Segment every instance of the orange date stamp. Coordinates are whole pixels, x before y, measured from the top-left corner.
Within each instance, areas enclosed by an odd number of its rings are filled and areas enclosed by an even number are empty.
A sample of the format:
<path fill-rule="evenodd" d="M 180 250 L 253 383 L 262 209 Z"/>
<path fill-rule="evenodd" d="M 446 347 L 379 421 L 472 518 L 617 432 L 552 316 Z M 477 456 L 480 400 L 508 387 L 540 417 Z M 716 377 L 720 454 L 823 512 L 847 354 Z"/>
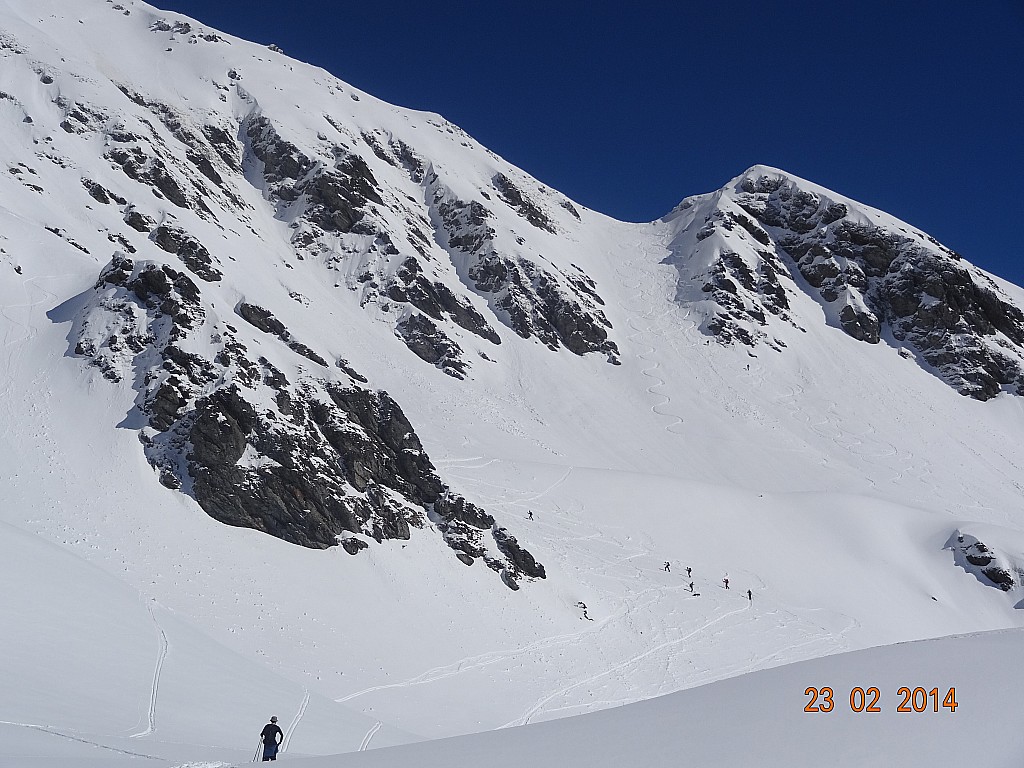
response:
<path fill-rule="evenodd" d="M 920 687 L 909 688 L 905 686 L 899 688 L 896 695 L 899 701 L 895 711 L 901 713 L 917 713 L 946 711 L 951 714 L 955 712 L 957 705 L 955 687 L 951 687 L 943 694 L 938 687 L 927 689 Z M 882 694 L 878 687 L 853 687 L 849 694 L 849 709 L 857 713 L 882 713 Z M 808 687 L 803 694 L 809 698 L 803 711 L 810 713 L 825 713 L 834 711 L 836 703 L 836 692 L 830 687 Z"/>

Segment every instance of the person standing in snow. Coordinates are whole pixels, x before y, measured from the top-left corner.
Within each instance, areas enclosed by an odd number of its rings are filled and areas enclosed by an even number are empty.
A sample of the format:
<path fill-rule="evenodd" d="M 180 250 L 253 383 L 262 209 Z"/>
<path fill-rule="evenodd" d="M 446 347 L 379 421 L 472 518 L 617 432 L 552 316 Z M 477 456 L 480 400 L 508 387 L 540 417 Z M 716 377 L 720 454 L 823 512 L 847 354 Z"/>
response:
<path fill-rule="evenodd" d="M 729 588 L 729 581 L 728 577 L 723 578 L 724 587 L 727 591 Z"/>
<path fill-rule="evenodd" d="M 534 518 L 532 510 L 528 511 L 528 520 L 534 520 Z"/>
<path fill-rule="evenodd" d="M 752 593 L 750 589 L 747 590 L 748 602 L 752 602 Z"/>
<path fill-rule="evenodd" d="M 664 571 L 669 572 L 670 572 L 670 562 L 665 560 L 664 565 Z"/>
<path fill-rule="evenodd" d="M 694 591 L 694 583 L 695 582 L 691 581 L 689 583 L 689 589 L 692 594 Z"/>
<path fill-rule="evenodd" d="M 692 569 L 691 567 L 687 567 L 686 570 L 687 574 L 687 578 L 690 578 L 691 576 Z"/>
<path fill-rule="evenodd" d="M 263 746 L 263 756 L 262 761 L 276 761 L 276 757 L 280 746 L 283 742 L 284 738 L 283 732 L 277 724 L 278 719 L 276 716 L 272 716 L 269 723 L 264 727 L 261 733 L 261 739 Z"/>

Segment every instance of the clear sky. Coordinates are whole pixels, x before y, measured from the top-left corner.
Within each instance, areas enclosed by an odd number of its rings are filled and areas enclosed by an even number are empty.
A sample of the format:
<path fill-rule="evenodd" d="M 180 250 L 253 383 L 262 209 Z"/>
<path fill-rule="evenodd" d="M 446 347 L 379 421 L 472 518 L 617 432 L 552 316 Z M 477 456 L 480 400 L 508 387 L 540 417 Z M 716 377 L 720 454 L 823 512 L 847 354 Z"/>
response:
<path fill-rule="evenodd" d="M 372 0 L 368 1 L 154 0 L 159 7 L 180 11 L 231 34 L 283 47 L 287 54 L 323 67 L 347 82 L 394 104 L 441 113 L 498 154 L 585 205 L 621 219 L 640 221 L 659 218 L 685 196 L 716 189 L 752 164 L 771 164 L 891 213 L 925 230 L 975 263 L 1021 285 L 1024 280 L 1024 1 L 868 0 L 845 2 L 676 0 L 620 2 Z"/>

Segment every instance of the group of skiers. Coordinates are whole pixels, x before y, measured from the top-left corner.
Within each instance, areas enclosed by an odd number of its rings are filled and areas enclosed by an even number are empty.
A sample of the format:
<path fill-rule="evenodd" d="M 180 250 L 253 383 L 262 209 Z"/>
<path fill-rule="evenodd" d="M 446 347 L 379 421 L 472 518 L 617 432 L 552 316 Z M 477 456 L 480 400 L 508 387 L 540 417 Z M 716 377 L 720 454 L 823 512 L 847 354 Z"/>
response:
<path fill-rule="evenodd" d="M 263 729 L 260 735 L 260 741 L 263 752 L 262 761 L 276 761 L 277 754 L 284 739 L 284 734 L 277 724 L 278 718 L 274 715 Z M 582 618 L 593 621 L 589 615 L 587 605 L 581 601 L 575 605 L 582 610 Z M 730 580 L 726 575 L 722 581 L 726 590 L 730 590 Z M 671 561 L 665 561 L 663 567 L 664 572 L 671 572 Z M 699 596 L 694 590 L 694 582 L 690 580 L 688 586 L 691 594 Z M 692 578 L 692 567 L 686 567 L 686 578 Z M 748 601 L 752 603 L 752 592 L 749 588 L 746 593 Z M 531 510 L 528 519 L 533 519 L 533 514 Z"/>
<path fill-rule="evenodd" d="M 730 590 L 730 581 L 727 575 L 723 578 L 724 590 Z M 671 565 L 670 561 L 665 561 L 662 569 L 666 572 L 671 572 Z M 694 582 L 690 581 L 688 585 L 690 593 L 696 595 L 700 594 L 694 592 Z M 689 579 L 692 575 L 692 567 L 686 567 L 686 575 Z M 748 588 L 747 593 L 748 602 L 752 602 L 752 591 Z"/>

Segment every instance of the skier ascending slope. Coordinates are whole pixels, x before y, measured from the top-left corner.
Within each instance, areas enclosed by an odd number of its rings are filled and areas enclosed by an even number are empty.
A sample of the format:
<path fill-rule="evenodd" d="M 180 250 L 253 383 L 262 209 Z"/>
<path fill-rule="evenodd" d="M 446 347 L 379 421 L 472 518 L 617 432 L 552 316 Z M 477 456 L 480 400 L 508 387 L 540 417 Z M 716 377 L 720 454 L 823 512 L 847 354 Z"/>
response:
<path fill-rule="evenodd" d="M 752 593 L 750 589 L 747 590 L 748 601 L 752 603 Z"/>
<path fill-rule="evenodd" d="M 665 561 L 663 567 L 665 572 L 670 572 L 670 563 L 669 561 Z"/>
<path fill-rule="evenodd" d="M 729 581 L 728 577 L 723 578 L 724 587 L 727 591 L 729 588 Z"/>
<path fill-rule="evenodd" d="M 261 733 L 261 739 L 263 746 L 263 756 L 262 761 L 276 761 L 276 757 L 280 746 L 283 742 L 284 738 L 283 732 L 277 724 L 278 717 L 272 716 L 269 723 L 264 727 Z"/>

